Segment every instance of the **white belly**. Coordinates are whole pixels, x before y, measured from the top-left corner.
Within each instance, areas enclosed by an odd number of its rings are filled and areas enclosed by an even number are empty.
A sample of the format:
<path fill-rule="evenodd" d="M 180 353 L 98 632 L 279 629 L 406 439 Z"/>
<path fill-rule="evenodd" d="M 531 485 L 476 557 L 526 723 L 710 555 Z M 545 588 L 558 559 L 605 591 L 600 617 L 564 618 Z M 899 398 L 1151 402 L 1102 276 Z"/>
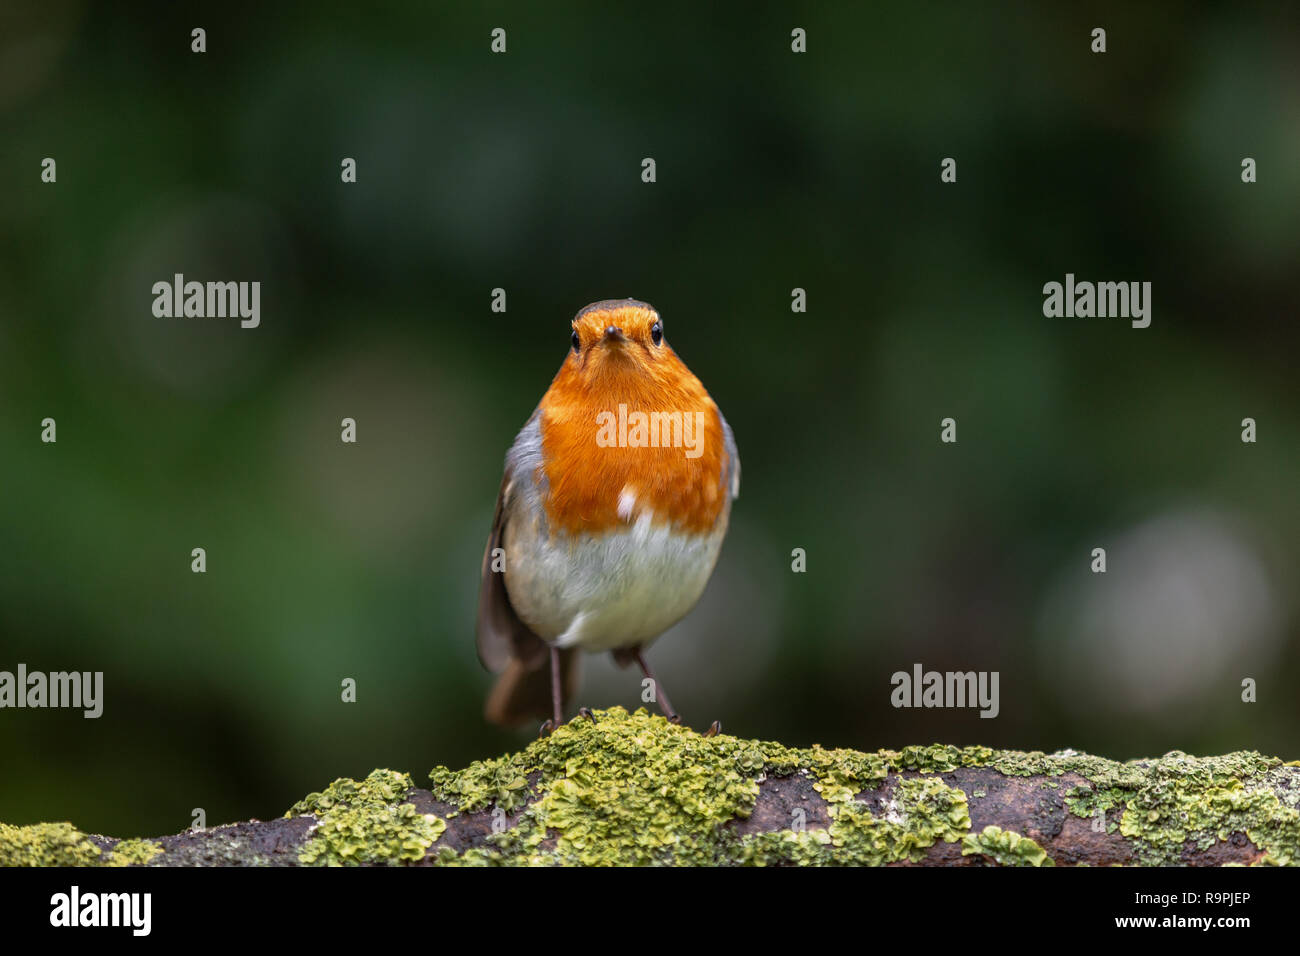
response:
<path fill-rule="evenodd" d="M 552 540 L 537 523 L 517 514 L 507 523 L 505 539 L 505 585 L 516 614 L 539 636 L 562 647 L 576 646 L 589 651 L 602 651 L 647 644 L 685 616 L 698 601 L 714 568 L 726 528 L 725 516 L 708 536 L 690 535 L 675 531 L 668 525 L 654 525 L 649 515 L 644 513 L 631 524 L 596 536 L 558 535 Z"/>

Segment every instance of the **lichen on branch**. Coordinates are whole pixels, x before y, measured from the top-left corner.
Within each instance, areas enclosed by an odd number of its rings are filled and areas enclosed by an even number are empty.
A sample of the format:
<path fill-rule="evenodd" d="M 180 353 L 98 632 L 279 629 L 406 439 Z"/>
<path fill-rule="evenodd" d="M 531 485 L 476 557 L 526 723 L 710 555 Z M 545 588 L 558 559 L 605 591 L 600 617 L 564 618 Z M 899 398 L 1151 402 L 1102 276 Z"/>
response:
<path fill-rule="evenodd" d="M 708 738 L 645 712 L 615 708 L 571 721 L 517 752 L 475 762 L 460 770 L 436 767 L 423 790 L 405 773 L 377 769 L 362 780 L 341 779 L 301 800 L 279 820 L 244 823 L 147 840 L 116 841 L 57 824 L 0 828 L 0 865 L 506 865 L 1129 865 L 1300 864 L 1300 765 L 1249 752 L 1202 758 L 1179 753 L 1122 763 L 1070 751 L 1048 754 L 936 745 L 870 752 L 785 745 L 724 735 Z"/>

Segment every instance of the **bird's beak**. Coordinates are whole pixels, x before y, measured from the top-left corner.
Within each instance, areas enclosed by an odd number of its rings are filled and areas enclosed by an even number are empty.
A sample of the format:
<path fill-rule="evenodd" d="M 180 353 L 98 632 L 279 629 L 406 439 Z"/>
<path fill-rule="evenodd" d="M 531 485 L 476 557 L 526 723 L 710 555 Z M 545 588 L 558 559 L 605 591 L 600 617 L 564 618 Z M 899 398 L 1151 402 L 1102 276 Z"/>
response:
<path fill-rule="evenodd" d="M 604 331 L 603 341 L 610 344 L 617 343 L 621 344 L 628 341 L 622 330 L 616 326 L 610 325 Z"/>

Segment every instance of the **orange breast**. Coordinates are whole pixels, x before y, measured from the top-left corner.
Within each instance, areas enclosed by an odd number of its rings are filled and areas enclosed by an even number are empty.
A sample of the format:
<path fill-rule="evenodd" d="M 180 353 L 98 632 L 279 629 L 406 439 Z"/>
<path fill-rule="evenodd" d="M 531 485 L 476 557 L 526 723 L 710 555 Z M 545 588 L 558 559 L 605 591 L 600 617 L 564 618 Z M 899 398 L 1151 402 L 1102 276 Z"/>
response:
<path fill-rule="evenodd" d="M 576 360 L 566 361 L 541 402 L 541 433 L 547 493 L 544 503 L 552 529 L 573 533 L 602 531 L 634 522 L 649 511 L 656 523 L 668 523 L 688 532 L 703 533 L 714 529 L 728 502 L 723 476 L 726 451 L 721 418 L 705 388 L 674 354 L 651 370 L 631 363 L 604 368 L 599 376 L 586 375 Z"/>

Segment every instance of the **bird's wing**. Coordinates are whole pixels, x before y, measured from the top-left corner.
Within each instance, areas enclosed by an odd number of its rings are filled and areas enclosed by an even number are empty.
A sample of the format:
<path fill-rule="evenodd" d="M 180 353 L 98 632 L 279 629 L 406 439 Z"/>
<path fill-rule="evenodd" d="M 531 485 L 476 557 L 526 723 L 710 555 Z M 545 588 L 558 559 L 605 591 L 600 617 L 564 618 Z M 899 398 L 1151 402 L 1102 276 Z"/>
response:
<path fill-rule="evenodd" d="M 517 493 L 516 480 L 531 480 L 515 466 L 521 452 L 521 443 L 533 442 L 533 433 L 538 432 L 536 411 L 519 435 L 507 458 L 507 465 L 496 504 L 493 520 L 482 563 L 476 633 L 478 655 L 483 665 L 491 672 L 500 673 L 512 660 L 519 660 L 530 669 L 541 664 L 547 650 L 546 643 L 520 619 L 511 604 L 505 583 L 505 571 L 493 572 L 492 567 L 494 550 L 503 547 L 504 532 L 510 511 L 512 495 Z"/>
<path fill-rule="evenodd" d="M 721 480 L 724 486 L 728 488 L 731 498 L 736 499 L 739 493 L 740 473 L 741 469 L 738 451 L 732 430 L 719 408 L 718 415 L 723 430 L 725 455 Z"/>

